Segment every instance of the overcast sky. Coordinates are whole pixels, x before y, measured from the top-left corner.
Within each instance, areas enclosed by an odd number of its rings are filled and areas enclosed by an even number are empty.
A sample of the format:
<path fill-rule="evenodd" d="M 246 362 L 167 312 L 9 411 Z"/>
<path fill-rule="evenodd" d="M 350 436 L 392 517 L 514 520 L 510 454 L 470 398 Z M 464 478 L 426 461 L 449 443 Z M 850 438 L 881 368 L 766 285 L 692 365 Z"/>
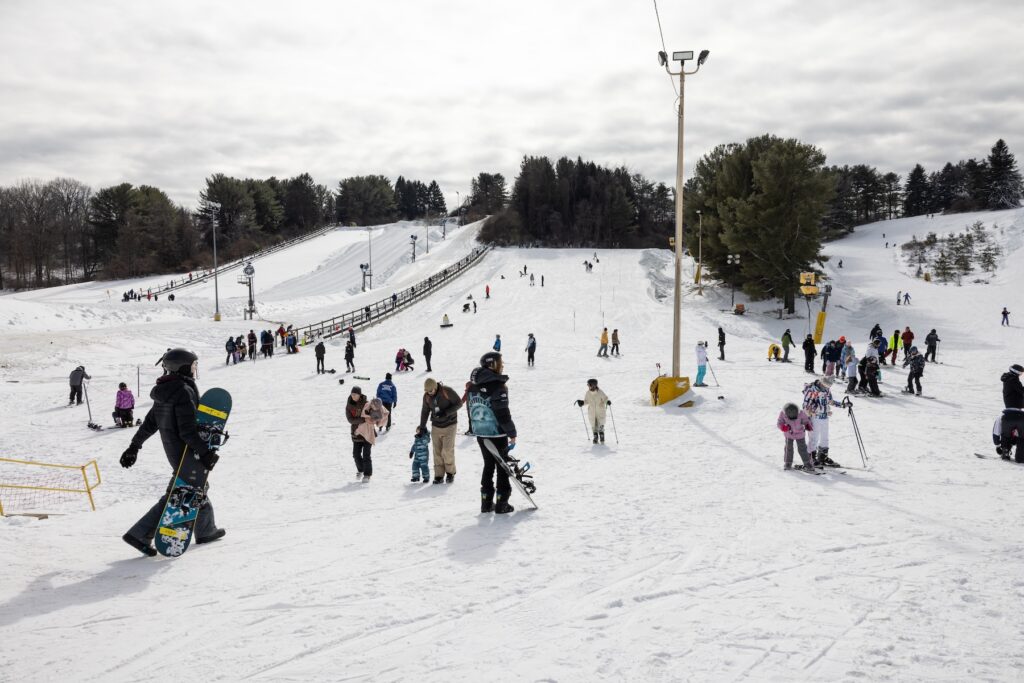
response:
<path fill-rule="evenodd" d="M 675 94 L 655 55 L 661 47 L 652 0 L 518 0 L 509 4 L 476 0 L 403 0 L 367 2 L 156 0 L 146 1 L 0 0 L 0 185 L 28 178 L 74 177 L 97 188 L 123 181 L 159 186 L 180 202 L 193 207 L 205 178 L 216 171 L 240 177 L 291 176 L 305 171 L 332 188 L 345 176 L 376 173 L 440 182 L 450 206 L 479 171 L 502 172 L 512 182 L 523 155 L 571 156 L 628 167 L 658 181 L 674 182 L 676 134 Z M 914 0 L 690 2 L 659 0 L 667 50 L 709 49 L 712 55 L 699 74 L 686 81 L 686 169 L 715 145 L 769 132 L 818 145 L 833 164 L 867 163 L 905 175 L 915 161 L 931 170 L 948 160 L 984 156 L 1000 136 L 1024 162 L 1024 3 L 1019 0 Z"/>

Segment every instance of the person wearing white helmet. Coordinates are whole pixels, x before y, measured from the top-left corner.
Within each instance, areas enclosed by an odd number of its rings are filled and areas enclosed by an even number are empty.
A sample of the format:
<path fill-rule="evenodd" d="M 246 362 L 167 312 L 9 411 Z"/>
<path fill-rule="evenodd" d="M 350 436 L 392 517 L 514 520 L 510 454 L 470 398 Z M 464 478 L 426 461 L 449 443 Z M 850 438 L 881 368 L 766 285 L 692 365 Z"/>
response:
<path fill-rule="evenodd" d="M 839 402 L 834 399 L 831 392 L 831 387 L 835 379 L 830 376 L 824 376 L 805 386 L 803 393 L 804 397 L 803 409 L 811 418 L 813 429 L 808 436 L 808 449 L 814 462 L 819 466 L 839 467 L 840 465 L 829 457 L 829 427 L 828 420 L 832 407 L 845 407 L 850 399 L 844 398 L 843 402 Z"/>

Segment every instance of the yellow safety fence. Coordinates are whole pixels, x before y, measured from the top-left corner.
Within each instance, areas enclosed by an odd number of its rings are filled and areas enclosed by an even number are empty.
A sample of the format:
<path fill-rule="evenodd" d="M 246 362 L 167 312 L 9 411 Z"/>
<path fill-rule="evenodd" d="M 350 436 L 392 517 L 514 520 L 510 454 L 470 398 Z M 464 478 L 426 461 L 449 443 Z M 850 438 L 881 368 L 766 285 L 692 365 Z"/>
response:
<path fill-rule="evenodd" d="M 5 515 L 4 500 L 11 502 L 34 501 L 42 499 L 43 495 L 32 495 L 33 491 L 39 493 L 86 494 L 92 510 L 96 509 L 92 491 L 101 484 L 100 472 L 96 460 L 92 460 L 81 466 L 55 464 L 4 458 L 0 458 L 0 466 L 4 467 L 0 475 L 0 517 Z M 90 474 L 94 474 L 95 482 L 90 480 Z M 13 513 L 13 509 L 9 506 L 7 514 Z"/>

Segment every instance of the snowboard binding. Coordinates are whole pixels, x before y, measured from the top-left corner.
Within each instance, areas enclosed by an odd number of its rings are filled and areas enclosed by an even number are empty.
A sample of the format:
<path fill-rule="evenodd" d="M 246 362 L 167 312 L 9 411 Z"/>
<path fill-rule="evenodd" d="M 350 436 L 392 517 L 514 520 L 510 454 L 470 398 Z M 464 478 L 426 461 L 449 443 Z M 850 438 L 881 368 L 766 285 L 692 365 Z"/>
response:
<path fill-rule="evenodd" d="M 202 424 L 197 427 L 200 438 L 208 444 L 213 449 L 217 449 L 224 445 L 229 438 L 229 434 L 224 430 L 222 425 L 210 425 Z"/>

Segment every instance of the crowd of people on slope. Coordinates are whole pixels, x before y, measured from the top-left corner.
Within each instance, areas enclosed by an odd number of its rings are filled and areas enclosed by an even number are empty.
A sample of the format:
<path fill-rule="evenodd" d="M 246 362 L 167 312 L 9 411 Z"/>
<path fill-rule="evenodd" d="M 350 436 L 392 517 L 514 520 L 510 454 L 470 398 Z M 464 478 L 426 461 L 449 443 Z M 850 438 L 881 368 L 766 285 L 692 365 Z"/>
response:
<path fill-rule="evenodd" d="M 159 301 L 159 293 L 153 293 L 150 289 L 143 295 L 141 290 L 128 290 L 122 293 L 122 302 L 137 301 L 141 301 L 144 299 L 148 301 Z M 171 292 L 167 297 L 168 301 L 172 302 L 175 301 L 175 295 Z M 108 297 L 110 293 L 108 289 Z"/>
<path fill-rule="evenodd" d="M 281 347 L 289 354 L 298 353 L 298 337 L 291 325 L 286 328 L 282 323 L 276 331 L 270 329 L 262 330 L 258 334 L 251 328 L 247 334 L 240 334 L 236 337 L 229 337 L 225 343 L 226 359 L 225 364 L 230 365 L 249 360 L 255 361 L 257 352 L 265 358 L 273 357 L 275 347 Z"/>

